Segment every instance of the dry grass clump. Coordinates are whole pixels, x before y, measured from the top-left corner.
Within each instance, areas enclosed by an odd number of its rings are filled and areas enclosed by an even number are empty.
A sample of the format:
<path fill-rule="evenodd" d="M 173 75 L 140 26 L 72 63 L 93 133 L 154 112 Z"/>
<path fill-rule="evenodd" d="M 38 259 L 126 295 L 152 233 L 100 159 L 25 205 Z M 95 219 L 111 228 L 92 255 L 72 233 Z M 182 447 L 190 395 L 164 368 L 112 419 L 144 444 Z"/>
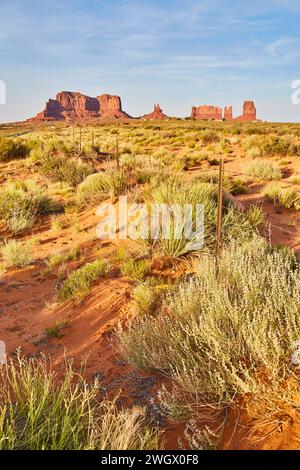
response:
<path fill-rule="evenodd" d="M 243 169 L 243 173 L 258 178 L 265 180 L 278 180 L 282 178 L 282 173 L 280 169 L 275 165 L 271 162 L 266 160 L 259 160 L 248 163 Z"/>
<path fill-rule="evenodd" d="M 6 267 L 15 267 L 22 268 L 28 265 L 32 262 L 32 242 L 22 242 L 15 240 L 10 240 L 5 242 L 0 248 L 0 252 L 3 260 Z"/>
<path fill-rule="evenodd" d="M 107 273 L 108 269 L 107 263 L 103 260 L 100 259 L 93 262 L 85 264 L 84 266 L 72 272 L 64 282 L 61 286 L 58 291 L 58 300 L 63 301 L 73 299 L 77 299 L 82 298 L 88 295 L 91 287 L 93 283 L 102 277 Z"/>
<path fill-rule="evenodd" d="M 28 180 L 23 182 L 15 182 L 6 184 L 0 194 L 0 217 L 4 220 L 7 227 L 13 234 L 16 234 L 32 227 L 37 217 L 51 213 L 60 212 L 62 209 L 61 205 L 53 200 L 39 187 L 32 181 Z"/>
<path fill-rule="evenodd" d="M 78 200 L 80 204 L 96 204 L 100 202 L 109 197 L 113 200 L 119 195 L 123 193 L 127 187 L 127 181 L 125 175 L 123 171 L 110 170 L 108 171 L 99 173 L 88 176 L 78 187 Z"/>
<path fill-rule="evenodd" d="M 64 264 L 70 261 L 74 261 L 80 257 L 81 253 L 80 247 L 74 246 L 76 247 L 74 247 L 67 251 L 55 250 L 51 253 L 46 261 L 47 267 L 47 271 L 50 272 L 52 271 L 59 266 Z"/>
<path fill-rule="evenodd" d="M 117 410 L 115 402 L 106 400 L 99 401 L 99 383 L 87 384 L 82 377 L 74 372 L 70 363 L 66 365 L 64 377 L 60 381 L 46 359 L 25 359 L 18 356 L 16 362 L 10 361 L 8 365 L 0 367 L 0 450 L 146 450 L 158 448 L 159 432 L 147 426 L 145 418 L 145 410 L 135 407 L 130 410 L 123 409 Z"/>
<path fill-rule="evenodd" d="M 39 163 L 38 170 L 41 174 L 55 181 L 65 182 L 69 184 L 74 187 L 81 183 L 86 177 L 94 172 L 93 168 L 91 166 L 84 163 L 80 160 L 53 155 L 49 153 L 44 153 Z"/>
<path fill-rule="evenodd" d="M 30 151 L 30 146 L 25 143 L 21 141 L 0 137 L 0 162 L 6 162 L 12 160 L 25 158 L 29 155 Z"/>
<path fill-rule="evenodd" d="M 258 237 L 241 245 L 235 241 L 223 252 L 218 262 L 210 254 L 200 259 L 197 274 L 191 279 L 182 283 L 167 295 L 158 314 L 150 317 L 144 316 L 134 320 L 127 330 L 119 330 L 118 335 L 120 349 L 124 357 L 133 365 L 140 368 L 161 371 L 170 375 L 183 393 L 192 395 L 191 401 L 227 404 L 232 402 L 237 395 L 254 397 L 256 401 L 281 397 L 285 396 L 284 382 L 294 374 L 291 362 L 291 344 L 299 339 L 300 317 L 299 297 L 300 293 L 300 265 L 294 254 L 286 248 L 272 247 Z"/>
<path fill-rule="evenodd" d="M 263 192 L 265 196 L 276 204 L 280 207 L 284 208 L 300 210 L 300 193 L 295 190 L 291 188 L 284 188 L 280 187 L 277 183 L 271 183 L 265 188 Z"/>

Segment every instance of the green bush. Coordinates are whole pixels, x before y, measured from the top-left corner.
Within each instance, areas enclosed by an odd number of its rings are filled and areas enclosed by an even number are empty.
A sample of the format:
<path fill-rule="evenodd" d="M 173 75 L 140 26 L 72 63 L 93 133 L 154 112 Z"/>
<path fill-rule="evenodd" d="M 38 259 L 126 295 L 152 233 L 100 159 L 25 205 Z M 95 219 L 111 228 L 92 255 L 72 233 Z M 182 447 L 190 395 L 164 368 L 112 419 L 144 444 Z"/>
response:
<path fill-rule="evenodd" d="M 149 261 L 144 259 L 140 260 L 129 259 L 122 262 L 121 267 L 121 271 L 122 275 L 127 276 L 131 278 L 136 281 L 142 281 L 146 278 L 145 277 L 149 272 Z"/>
<path fill-rule="evenodd" d="M 298 192 L 293 189 L 289 188 L 281 188 L 277 183 L 270 183 L 264 190 L 264 195 L 276 204 L 283 208 L 292 208 L 300 211 L 300 196 L 299 192 Z"/>
<path fill-rule="evenodd" d="M 192 208 L 192 231 L 187 222 L 181 225 L 175 214 L 171 212 L 169 216 L 170 226 L 170 230 L 169 237 L 163 237 L 163 226 L 157 227 L 157 232 L 154 238 L 149 241 L 153 248 L 162 255 L 175 259 L 194 253 L 198 253 L 205 249 L 210 249 L 214 247 L 216 238 L 217 206 L 217 190 L 216 185 L 205 182 L 197 182 L 188 185 L 183 183 L 162 183 L 152 191 L 152 196 L 154 203 L 165 204 L 169 207 L 176 206 L 183 208 L 185 204 L 190 204 Z M 254 218 L 252 213 L 253 208 L 248 212 L 243 213 L 235 209 L 233 205 L 225 200 L 223 212 L 223 240 L 225 245 L 232 238 L 245 239 L 253 236 L 256 228 L 262 221 L 262 216 Z M 204 214 L 204 227 L 201 226 L 196 229 L 196 211 L 197 205 L 202 205 Z M 262 212 L 256 209 L 256 216 Z"/>

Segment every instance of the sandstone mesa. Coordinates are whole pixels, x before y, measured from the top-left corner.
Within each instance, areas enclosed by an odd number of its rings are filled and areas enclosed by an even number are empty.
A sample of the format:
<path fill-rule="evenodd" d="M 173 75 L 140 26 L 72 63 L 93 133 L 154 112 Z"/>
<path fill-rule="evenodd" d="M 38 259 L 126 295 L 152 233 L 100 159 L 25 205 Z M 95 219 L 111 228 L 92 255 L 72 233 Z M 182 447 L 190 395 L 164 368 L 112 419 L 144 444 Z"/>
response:
<path fill-rule="evenodd" d="M 122 109 L 122 102 L 120 97 L 108 94 L 104 94 L 93 98 L 78 92 L 62 91 L 56 95 L 56 99 L 51 99 L 47 102 L 44 110 L 32 118 L 28 119 L 28 123 L 38 121 L 42 122 L 53 121 L 87 121 L 104 118 L 121 119 L 134 119 Z M 256 115 L 256 108 L 253 101 L 245 101 L 243 105 L 243 111 L 242 115 L 235 118 L 233 116 L 232 106 L 228 106 L 223 109 L 217 106 L 210 105 L 192 106 L 191 119 L 196 120 L 218 120 L 248 122 L 254 122 L 258 121 Z M 163 120 L 169 118 L 162 110 L 159 104 L 155 104 L 153 112 L 136 119 L 151 120 Z"/>

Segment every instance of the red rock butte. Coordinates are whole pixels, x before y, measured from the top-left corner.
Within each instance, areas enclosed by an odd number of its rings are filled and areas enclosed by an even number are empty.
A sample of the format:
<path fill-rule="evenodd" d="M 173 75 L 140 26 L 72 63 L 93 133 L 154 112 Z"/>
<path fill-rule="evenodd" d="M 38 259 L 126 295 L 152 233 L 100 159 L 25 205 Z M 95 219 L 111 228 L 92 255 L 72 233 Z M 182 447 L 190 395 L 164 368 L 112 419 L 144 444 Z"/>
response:
<path fill-rule="evenodd" d="M 164 114 L 159 104 L 156 104 L 155 103 L 153 112 L 145 115 L 140 119 L 146 119 L 144 120 L 151 119 L 161 120 L 164 119 L 168 119 L 168 116 Z"/>
<path fill-rule="evenodd" d="M 210 105 L 194 106 L 192 108 L 191 118 L 197 120 L 220 120 L 231 121 L 250 122 L 254 122 L 258 121 L 256 115 L 256 108 L 253 101 L 245 101 L 243 105 L 243 115 L 233 118 L 232 106 L 225 107 L 223 112 L 222 108 Z"/>
<path fill-rule="evenodd" d="M 72 92 L 65 91 L 58 93 L 55 100 L 51 99 L 46 103 L 45 109 L 34 117 L 28 120 L 29 122 L 38 121 L 62 121 L 66 120 L 70 121 L 83 120 L 89 120 L 103 117 L 114 118 L 130 118 L 130 116 L 122 110 L 122 105 L 120 97 L 106 94 L 93 98 L 77 92 Z"/>

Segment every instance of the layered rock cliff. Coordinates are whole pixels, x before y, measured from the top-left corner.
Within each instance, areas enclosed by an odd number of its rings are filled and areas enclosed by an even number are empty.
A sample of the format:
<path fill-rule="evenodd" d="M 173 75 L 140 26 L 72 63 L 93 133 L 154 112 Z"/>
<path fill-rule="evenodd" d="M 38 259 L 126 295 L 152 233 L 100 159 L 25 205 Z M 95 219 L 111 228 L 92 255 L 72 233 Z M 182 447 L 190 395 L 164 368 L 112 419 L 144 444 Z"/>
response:
<path fill-rule="evenodd" d="M 234 119 L 233 115 L 232 106 L 228 106 L 224 108 L 224 116 L 222 108 L 215 106 L 209 106 L 205 105 L 201 106 L 193 106 L 192 109 L 191 118 L 197 120 L 221 120 L 230 121 L 253 122 L 257 121 L 256 113 L 256 109 L 253 101 L 245 101 L 243 105 L 243 114 Z"/>
<path fill-rule="evenodd" d="M 29 119 L 29 121 L 59 121 L 68 120 L 72 121 L 81 120 L 90 120 L 102 117 L 121 118 L 130 118 L 130 116 L 122 110 L 122 106 L 120 97 L 106 94 L 93 98 L 77 92 L 72 92 L 65 91 L 58 93 L 55 100 L 51 99 L 47 102 L 44 111 L 43 111 L 33 118 Z"/>

